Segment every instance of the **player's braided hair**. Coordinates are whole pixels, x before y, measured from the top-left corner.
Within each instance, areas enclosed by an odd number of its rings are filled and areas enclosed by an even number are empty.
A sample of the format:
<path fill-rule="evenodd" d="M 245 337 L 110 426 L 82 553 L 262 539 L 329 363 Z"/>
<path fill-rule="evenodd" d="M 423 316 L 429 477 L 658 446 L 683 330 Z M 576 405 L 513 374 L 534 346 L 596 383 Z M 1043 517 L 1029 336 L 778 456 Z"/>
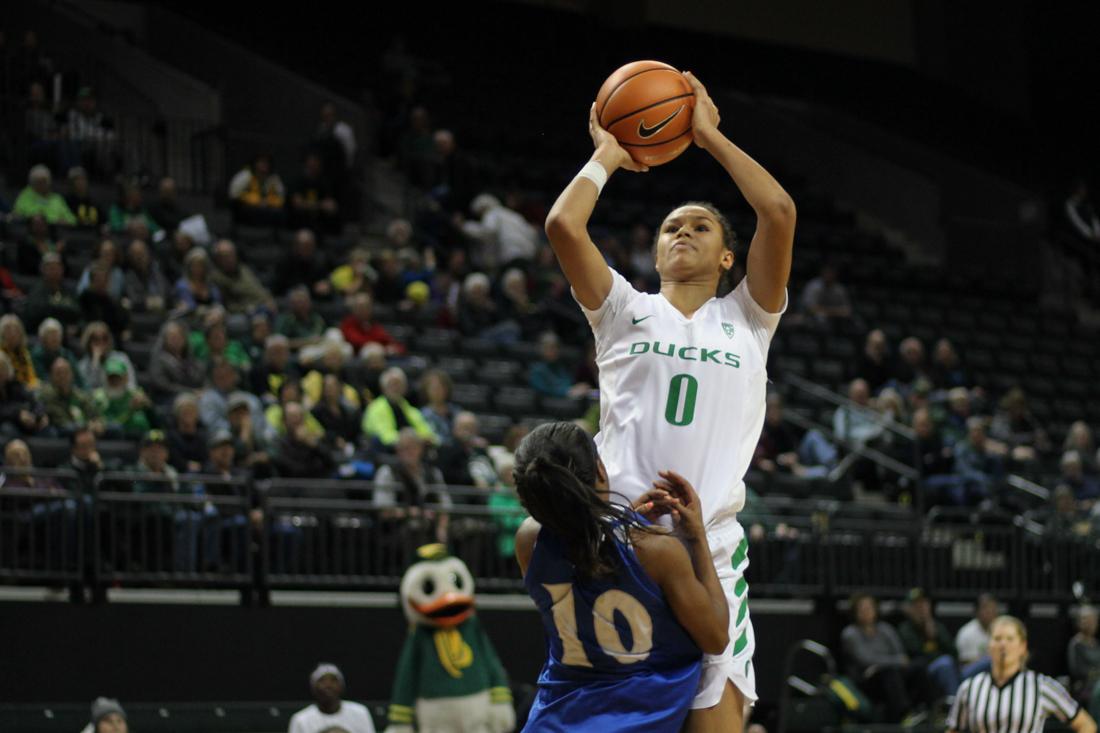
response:
<path fill-rule="evenodd" d="M 629 507 L 601 499 L 596 489 L 598 457 L 592 438 L 581 427 L 569 422 L 558 422 L 538 426 L 522 440 L 515 453 L 514 472 L 517 491 L 523 505 L 535 520 L 553 532 L 561 542 L 581 581 L 613 575 L 617 565 L 613 544 L 616 527 L 650 531 L 650 527 L 641 523 Z M 629 542 L 629 531 L 619 535 Z"/>
<path fill-rule="evenodd" d="M 687 201 L 676 206 L 673 210 L 689 206 L 702 208 L 708 211 L 718 222 L 722 231 L 722 240 L 724 247 L 736 256 L 740 256 L 738 249 L 739 244 L 736 232 L 733 228 L 730 221 L 713 203 L 706 201 Z M 721 297 L 731 292 L 736 285 L 734 267 L 721 271 L 716 292 L 716 297 Z M 656 251 L 657 241 L 660 235 L 659 229 L 654 238 L 654 252 Z"/>

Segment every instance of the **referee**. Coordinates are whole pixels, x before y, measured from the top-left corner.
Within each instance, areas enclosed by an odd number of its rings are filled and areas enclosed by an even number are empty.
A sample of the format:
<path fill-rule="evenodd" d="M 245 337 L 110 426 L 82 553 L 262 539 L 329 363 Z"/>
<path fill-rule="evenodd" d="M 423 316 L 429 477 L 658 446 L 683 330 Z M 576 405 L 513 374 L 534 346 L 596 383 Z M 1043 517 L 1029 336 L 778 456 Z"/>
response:
<path fill-rule="evenodd" d="M 1075 733 L 1096 733 L 1097 726 L 1091 717 L 1058 682 L 1049 677 L 1024 668 L 1027 657 L 1027 630 L 1019 619 L 1009 616 L 1001 616 L 992 623 L 989 648 L 992 664 L 991 672 L 983 672 L 963 682 L 959 688 L 952 708 L 946 722 L 949 733 L 1042 733 L 1046 717 L 1052 715 L 1070 726 Z"/>

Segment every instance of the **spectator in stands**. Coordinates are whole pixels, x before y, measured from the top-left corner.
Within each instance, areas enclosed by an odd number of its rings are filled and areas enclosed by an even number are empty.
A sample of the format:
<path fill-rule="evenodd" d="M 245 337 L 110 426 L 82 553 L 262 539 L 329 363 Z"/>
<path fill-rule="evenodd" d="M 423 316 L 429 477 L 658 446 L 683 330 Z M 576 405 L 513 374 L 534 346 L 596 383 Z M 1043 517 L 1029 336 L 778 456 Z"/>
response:
<path fill-rule="evenodd" d="M 237 340 L 229 338 L 226 311 L 220 306 L 212 306 L 202 318 L 202 330 L 194 330 L 189 334 L 188 339 L 193 357 L 208 367 L 218 361 L 226 360 L 242 373 L 247 373 L 252 366 L 245 347 Z"/>
<path fill-rule="evenodd" d="M 547 331 L 539 339 L 540 359 L 531 366 L 529 374 L 529 382 L 532 388 L 541 395 L 552 397 L 580 397 L 592 389 L 591 384 L 573 384 L 573 369 L 561 360 L 560 343 L 555 333 Z"/>
<path fill-rule="evenodd" d="M 152 414 L 152 402 L 140 387 L 132 387 L 128 385 L 128 364 L 112 355 L 106 359 L 103 370 L 106 378 L 106 384 L 93 392 L 96 405 L 109 429 L 113 431 L 117 430 L 129 438 L 139 437 L 147 432 L 153 427 L 155 420 Z"/>
<path fill-rule="evenodd" d="M 439 440 L 419 410 L 411 405 L 406 398 L 408 384 L 404 371 L 397 367 L 391 367 L 381 374 L 380 381 L 381 395 L 369 404 L 363 416 L 362 432 L 380 446 L 386 448 L 392 448 L 397 441 L 398 432 L 405 427 L 411 427 L 420 438 L 433 444 L 438 444 Z"/>
<path fill-rule="evenodd" d="M 873 442 L 883 434 L 884 428 L 881 416 L 877 414 L 872 404 L 870 386 L 865 379 L 855 379 L 849 385 L 848 398 L 853 404 L 839 406 L 834 414 L 833 423 L 834 434 L 840 439 L 850 442 L 858 446 L 864 446 Z"/>
<path fill-rule="evenodd" d="M 311 151 L 305 156 L 302 174 L 292 184 L 288 191 L 289 209 L 288 225 L 296 228 L 307 227 L 313 230 L 334 234 L 340 231 L 342 224 L 340 219 L 337 192 L 324 169 L 320 155 Z"/>
<path fill-rule="evenodd" d="M 38 273 L 40 269 L 41 261 L 47 254 L 55 253 L 64 257 L 66 244 L 64 240 L 51 238 L 50 226 L 42 215 L 36 215 L 29 218 L 26 237 L 19 242 L 16 249 L 16 258 L 17 270 L 20 274 L 31 275 Z"/>
<path fill-rule="evenodd" d="M 953 503 L 960 505 L 975 505 L 989 498 L 1004 474 L 1004 455 L 995 443 L 986 437 L 986 419 L 977 416 L 969 419 L 967 423 L 968 431 L 966 440 L 956 444 L 954 448 L 955 456 L 954 471 L 962 480 L 952 498 Z"/>
<path fill-rule="evenodd" d="M 248 336 L 244 344 L 251 363 L 256 364 L 262 361 L 266 342 L 273 333 L 272 322 L 267 311 L 261 310 L 252 314 L 248 320 L 249 328 Z"/>
<path fill-rule="evenodd" d="M 895 377 L 897 385 L 907 392 L 910 387 L 919 379 L 931 380 L 931 375 L 928 367 L 923 343 L 917 337 L 908 337 L 903 340 L 899 347 L 900 359 L 896 368 Z"/>
<path fill-rule="evenodd" d="M 40 397 L 44 409 L 54 431 L 61 436 L 68 436 L 74 429 L 88 427 L 97 435 L 103 435 L 106 428 L 99 409 L 91 395 L 74 384 L 75 371 L 71 363 L 63 357 L 58 356 L 49 370 L 49 382 L 43 386 Z"/>
<path fill-rule="evenodd" d="M 76 166 L 68 170 L 68 176 L 70 192 L 65 198 L 66 204 L 76 219 L 76 226 L 84 229 L 99 230 L 104 221 L 104 215 L 102 209 L 91 197 L 87 173 L 82 167 Z"/>
<path fill-rule="evenodd" d="M 128 733 L 129 731 L 126 713 L 117 699 L 99 697 L 92 703 L 90 724 L 80 733 Z"/>
<path fill-rule="evenodd" d="M 933 385 L 939 390 L 946 390 L 958 387 L 970 387 L 971 379 L 961 362 L 953 345 L 949 339 L 941 338 L 935 344 L 930 376 Z"/>
<path fill-rule="evenodd" d="M 477 416 L 467 411 L 461 411 L 455 415 L 452 433 L 454 439 L 440 448 L 438 462 L 447 484 L 466 486 L 474 486 L 485 489 L 495 488 L 499 483 L 499 477 L 494 464 L 487 451 L 488 441 L 480 435 Z"/>
<path fill-rule="evenodd" d="M 923 668 L 927 674 L 937 685 L 941 693 L 948 696 L 954 695 L 960 683 L 954 640 L 945 626 L 934 617 L 931 600 L 922 588 L 914 588 L 907 594 L 906 617 L 898 626 L 897 631 L 904 651 L 913 665 Z"/>
<path fill-rule="evenodd" d="M 194 473 L 200 471 L 208 458 L 207 433 L 199 421 L 199 410 L 197 397 L 192 392 L 183 392 L 174 399 L 172 408 L 173 422 L 167 431 L 167 444 L 169 452 L 169 463 L 180 473 Z"/>
<path fill-rule="evenodd" d="M 1067 486 L 1072 490 L 1077 501 L 1082 503 L 1083 507 L 1089 509 L 1100 496 L 1100 478 L 1089 476 L 1085 474 L 1082 460 L 1076 452 L 1066 451 L 1060 461 L 1061 475 L 1059 479 L 1060 483 Z"/>
<path fill-rule="evenodd" d="M 373 298 L 368 292 L 358 292 L 348 298 L 349 313 L 340 321 L 340 330 L 347 343 L 351 345 L 355 353 L 359 353 L 368 343 L 377 343 L 383 346 L 388 354 L 404 354 L 405 346 L 392 337 L 382 325 L 373 319 Z"/>
<path fill-rule="evenodd" d="M 357 247 L 348 254 L 348 262 L 339 266 L 330 274 L 330 281 L 335 292 L 341 295 L 350 296 L 361 292 L 370 293 L 379 276 L 370 263 L 370 254 L 368 250 L 362 247 Z"/>
<path fill-rule="evenodd" d="M 1077 632 L 1067 646 L 1067 663 L 1071 680 L 1071 690 L 1076 698 L 1086 704 L 1097 695 L 1100 678 L 1100 644 L 1097 640 L 1097 630 L 1100 613 L 1095 606 L 1083 605 L 1078 609 L 1076 617 Z"/>
<path fill-rule="evenodd" d="M 181 392 L 202 388 L 205 377 L 204 365 L 192 355 L 185 328 L 180 321 L 168 321 L 162 328 L 153 348 L 149 366 L 148 384 L 155 399 L 161 400 Z"/>
<path fill-rule="evenodd" d="M 849 321 L 852 317 L 852 308 L 850 298 L 846 288 L 839 282 L 837 267 L 832 263 L 826 262 L 822 267 L 819 275 L 808 282 L 803 290 L 801 298 L 801 307 L 806 316 L 813 319 L 823 327 L 834 323 Z"/>
<path fill-rule="evenodd" d="M 359 393 L 350 383 L 359 379 L 358 371 L 348 365 L 349 359 L 353 356 L 351 348 L 342 338 L 337 330 L 329 328 L 324 338 L 317 346 L 304 349 L 299 356 L 299 363 L 308 370 L 301 380 L 301 386 L 307 408 L 320 400 L 324 377 L 330 374 L 336 375 L 345 383 L 344 392 L 345 397 L 353 406 L 359 407 Z"/>
<path fill-rule="evenodd" d="M 506 270 L 501 280 L 501 320 L 515 322 L 519 327 L 521 338 L 525 340 L 533 340 L 537 334 L 547 330 L 547 323 L 540 307 L 531 300 L 529 292 L 527 275 L 517 267 Z"/>
<path fill-rule="evenodd" d="M 966 439 L 968 428 L 968 423 L 971 417 L 971 399 L 969 391 L 963 387 L 949 389 L 947 397 L 947 405 L 948 409 L 943 422 L 943 435 L 945 443 L 950 447 Z"/>
<path fill-rule="evenodd" d="M 871 390 L 876 393 L 895 377 L 895 369 L 893 361 L 890 355 L 885 333 L 878 328 L 869 332 L 865 340 L 864 350 L 860 356 L 854 376 L 864 379 L 868 384 Z"/>
<path fill-rule="evenodd" d="M 278 395 L 278 401 L 265 409 L 264 416 L 274 438 L 286 435 L 284 416 L 286 406 L 291 403 L 303 404 L 303 420 L 306 430 L 319 441 L 325 438 L 325 430 L 322 424 L 315 419 L 305 404 L 300 382 L 288 381 L 281 385 Z"/>
<path fill-rule="evenodd" d="M 175 283 L 174 294 L 177 302 L 176 313 L 187 314 L 197 311 L 199 316 L 213 305 L 221 305 L 221 293 L 210 277 L 210 262 L 205 250 L 196 247 L 187 253 L 184 264 L 184 273 Z"/>
<path fill-rule="evenodd" d="M 119 198 L 111 207 L 109 211 L 109 226 L 111 231 L 117 234 L 127 233 L 133 220 L 140 220 L 148 228 L 149 236 L 155 237 L 162 228 L 152 217 L 145 206 L 140 185 L 135 179 L 121 183 L 119 189 Z"/>
<path fill-rule="evenodd" d="M 449 212 L 460 212 L 467 209 L 476 191 L 480 188 L 478 180 L 479 176 L 475 161 L 463 151 L 459 150 L 454 134 L 449 130 L 441 129 L 435 131 L 432 137 L 436 154 L 432 174 L 432 196 Z"/>
<path fill-rule="evenodd" d="M 405 285 L 402 264 L 393 251 L 389 249 L 383 249 L 377 256 L 377 277 L 372 287 L 372 293 L 377 302 L 388 305 L 397 305 L 405 296 Z"/>
<path fill-rule="evenodd" d="M 84 319 L 106 323 L 116 341 L 127 341 L 127 329 L 129 325 L 129 313 L 122 305 L 119 298 L 112 294 L 110 283 L 112 272 L 103 262 L 96 261 L 91 264 L 88 271 L 89 280 L 88 286 L 78 297 Z"/>
<path fill-rule="evenodd" d="M 161 267 L 165 277 L 170 283 L 174 283 L 184 276 L 186 269 L 185 261 L 187 256 L 195 247 L 195 242 L 191 235 L 181 230 L 177 230 L 168 240 L 168 246 L 162 253 L 160 257 Z"/>
<path fill-rule="evenodd" d="M 262 361 L 257 362 L 250 372 L 250 380 L 251 391 L 260 397 L 267 404 L 275 402 L 283 383 L 289 380 L 296 381 L 301 377 L 297 366 L 292 362 L 289 341 L 286 336 L 275 334 L 267 338 Z"/>
<path fill-rule="evenodd" d="M 1011 456 L 1014 461 L 1024 463 L 1035 460 L 1040 453 L 1045 454 L 1051 451 L 1053 445 L 1036 418 L 1031 414 L 1025 393 L 1018 387 L 1013 387 L 1002 398 L 989 430 L 990 436 L 1007 445 L 1011 451 Z"/>
<path fill-rule="evenodd" d="M 13 373 L 14 379 L 32 391 L 39 388 L 39 380 L 35 368 L 22 320 L 13 312 L 0 317 L 0 351 L 8 357 Z"/>
<path fill-rule="evenodd" d="M 444 477 L 439 468 L 428 461 L 425 455 L 425 442 L 413 427 L 405 427 L 400 430 L 395 442 L 396 464 L 383 464 L 374 477 L 373 505 L 382 510 L 382 518 L 401 520 L 401 526 L 408 530 L 420 529 L 419 522 L 425 522 L 433 541 L 446 542 L 449 518 L 445 511 L 452 506 L 452 499 L 446 490 Z M 423 509 L 425 504 L 440 504 L 446 510 L 438 516 L 430 510 Z"/>
<path fill-rule="evenodd" d="M 218 544 L 220 528 L 213 522 L 217 513 L 210 504 L 176 503 L 167 501 L 143 506 L 150 515 L 170 521 L 173 526 L 172 568 L 177 572 L 195 572 L 199 566 L 199 540 L 201 535 L 203 542 L 203 566 L 215 565 L 219 559 Z M 168 463 L 169 451 L 164 432 L 160 430 L 148 430 L 142 439 L 138 461 L 133 469 L 143 476 L 132 483 L 134 493 L 177 494 L 187 496 L 202 495 L 202 487 L 191 483 L 181 483 L 176 469 Z"/>
<path fill-rule="evenodd" d="M 408 126 L 402 134 L 398 146 L 399 161 L 404 172 L 413 185 L 426 189 L 432 185 L 433 171 L 436 156 L 429 112 L 422 105 L 410 109 Z"/>
<path fill-rule="evenodd" d="M 1092 524 L 1088 512 L 1081 508 L 1071 487 L 1065 484 L 1061 484 L 1056 487 L 1051 496 L 1050 506 L 1043 516 L 1044 533 L 1050 538 L 1056 540 L 1067 540 L 1086 541 L 1092 533 Z"/>
<path fill-rule="evenodd" d="M 17 283 L 16 283 L 11 271 L 0 263 L 0 310 L 7 311 L 14 311 L 17 303 L 21 304 L 25 297 L 24 293 Z"/>
<path fill-rule="evenodd" d="M 228 403 L 228 428 L 234 444 L 234 459 L 237 466 L 251 470 L 255 478 L 270 477 L 270 459 L 268 439 L 262 427 L 253 421 L 250 400 L 244 392 L 237 392 L 230 396 Z"/>
<path fill-rule="evenodd" d="M 1096 476 L 1100 473 L 1100 468 L 1097 464 L 1097 452 L 1092 430 L 1086 422 L 1081 419 L 1071 424 L 1067 432 L 1063 445 L 1063 452 L 1075 452 L 1081 460 L 1084 471 L 1087 475 Z"/>
<path fill-rule="evenodd" d="M 158 263 L 151 257 L 148 246 L 144 240 L 133 239 L 128 247 L 123 304 L 134 312 L 160 313 L 167 309 L 172 293 L 171 288 Z"/>
<path fill-rule="evenodd" d="M 439 369 L 434 369 L 426 371 L 420 380 L 419 389 L 422 405 L 420 409 L 424 418 L 444 446 L 452 440 L 452 423 L 455 417 L 460 411 L 460 407 L 451 401 L 451 395 L 453 384 L 449 374 Z"/>
<path fill-rule="evenodd" d="M 917 467 L 924 490 L 931 498 L 930 503 L 958 503 L 952 498 L 959 490 L 960 478 L 953 475 L 954 463 L 954 456 L 952 448 L 945 444 L 927 408 L 922 408 L 915 411 L 912 418 L 912 427 L 915 434 L 915 446 L 918 463 Z"/>
<path fill-rule="evenodd" d="M 77 387 L 83 388 L 83 383 L 77 370 L 77 360 L 75 356 L 63 343 L 64 333 L 60 322 L 52 318 L 48 318 L 39 323 L 37 343 L 31 348 L 31 357 L 36 374 L 42 379 L 49 375 L 54 361 L 58 358 L 66 360 L 70 365 L 74 374 L 74 382 Z"/>
<path fill-rule="evenodd" d="M 118 169 L 118 163 L 112 122 L 98 110 L 98 100 L 93 88 L 85 86 L 78 91 L 76 105 L 69 110 L 66 126 L 67 137 L 79 145 L 83 164 L 95 173 L 104 177 L 112 174 Z"/>
<path fill-rule="evenodd" d="M 459 327 L 464 335 L 505 343 L 517 341 L 521 333 L 518 324 L 508 321 L 500 321 L 498 309 L 490 296 L 490 281 L 488 276 L 480 271 L 467 276 L 463 284 L 461 296 L 459 300 L 457 317 Z"/>
<path fill-rule="evenodd" d="M 92 495 L 95 489 L 95 481 L 98 474 L 104 470 L 104 464 L 97 450 L 95 433 L 88 427 L 75 429 L 70 436 L 70 458 L 64 467 L 77 475 L 76 488 L 85 495 Z"/>
<path fill-rule="evenodd" d="M 328 277 L 330 271 L 323 253 L 318 251 L 315 234 L 307 229 L 299 229 L 295 235 L 292 251 L 277 266 L 275 278 L 275 291 L 279 294 L 287 293 L 296 286 L 306 286 L 316 297 L 328 297 L 332 292 L 332 284 Z"/>
<path fill-rule="evenodd" d="M 984 593 L 977 598 L 975 617 L 962 626 L 956 634 L 955 642 L 962 671 L 962 679 L 967 679 L 982 671 L 989 671 L 990 661 L 988 653 L 991 627 L 999 612 L 999 603 L 992 594 Z"/>
<path fill-rule="evenodd" d="M 373 396 L 381 394 L 380 378 L 388 367 L 387 358 L 384 348 L 379 344 L 367 344 L 361 351 L 356 384 L 369 395 Z"/>
<path fill-rule="evenodd" d="M 493 445 L 488 448 L 488 452 L 493 459 L 499 475 L 503 477 L 505 472 L 503 467 L 509 463 L 514 464 L 515 452 L 523 438 L 530 432 L 529 426 L 521 423 L 510 426 L 505 432 L 502 439 L 501 445 Z"/>
<path fill-rule="evenodd" d="M 929 683 L 923 670 L 912 663 L 904 651 L 900 638 L 890 625 L 878 619 L 877 603 L 872 596 L 860 593 L 853 596 L 851 602 L 852 623 L 845 627 L 841 636 L 842 647 L 848 662 L 850 676 L 855 679 L 871 698 L 885 703 L 887 710 L 887 722 L 899 723 L 912 708 L 915 701 L 930 701 Z"/>
<path fill-rule="evenodd" d="M 1072 192 L 1065 202 L 1064 211 L 1074 231 L 1083 239 L 1094 244 L 1100 244 L 1100 219 L 1090 196 L 1088 184 L 1081 178 L 1076 183 Z"/>
<path fill-rule="evenodd" d="M 35 81 L 29 85 L 26 111 L 24 117 L 24 129 L 27 135 L 30 162 L 52 165 L 60 162 L 62 147 L 57 116 L 51 108 L 46 96 L 45 88 L 42 83 Z M 0 49 L 0 57 L 4 56 L 2 49 Z"/>
<path fill-rule="evenodd" d="M 132 364 L 126 354 L 114 348 L 114 340 L 108 325 L 100 321 L 94 321 L 85 326 L 81 338 L 81 343 L 83 356 L 78 363 L 78 370 L 86 388 L 92 390 L 106 386 L 107 382 L 104 366 L 106 360 L 112 358 L 126 365 L 127 385 L 134 388 L 137 384 L 136 374 Z"/>
<path fill-rule="evenodd" d="M 77 220 L 61 195 L 52 191 L 52 175 L 49 168 L 43 165 L 36 165 L 30 169 L 27 186 L 22 190 L 16 199 L 12 212 L 16 217 L 28 219 L 40 216 L 50 225 L 61 224 L 71 226 L 77 225 Z"/>
<path fill-rule="evenodd" d="M 75 294 L 63 281 L 64 267 L 60 254 L 50 252 L 42 257 L 41 266 L 41 277 L 30 292 L 24 305 L 24 311 L 27 327 L 36 328 L 47 319 L 55 319 L 65 326 L 73 328 L 80 322 L 82 317 L 80 307 Z"/>
<path fill-rule="evenodd" d="M 361 411 L 358 405 L 349 400 L 345 394 L 346 386 L 338 374 L 329 373 L 324 376 L 320 397 L 312 409 L 311 414 L 323 428 L 327 440 L 337 451 L 344 453 L 355 446 L 361 433 Z"/>
<path fill-rule="evenodd" d="M 249 314 L 261 308 L 274 312 L 276 308 L 275 301 L 271 294 L 263 285 L 251 267 L 241 262 L 234 243 L 226 238 L 216 242 L 213 248 L 213 257 L 214 267 L 211 273 L 211 280 L 221 293 L 223 304 L 230 314 Z"/>
<path fill-rule="evenodd" d="M 322 733 L 340 731 L 347 733 L 375 733 L 372 719 L 368 710 L 361 704 L 340 699 L 346 688 L 343 674 L 334 664 L 319 664 L 310 676 L 310 687 L 315 703 L 295 713 L 291 718 L 288 733 Z"/>
<path fill-rule="evenodd" d="M 829 472 L 835 465 L 838 457 L 836 449 L 819 430 L 811 429 L 802 434 L 791 424 L 784 419 L 784 403 L 781 395 L 774 392 L 767 396 L 765 420 L 753 459 L 754 467 L 771 475 L 788 475 L 805 480 L 826 478 Z"/>
<path fill-rule="evenodd" d="M 122 269 L 122 255 L 115 241 L 109 238 L 103 238 L 97 245 L 94 258 L 84 270 L 78 282 L 77 289 L 78 294 L 84 292 L 90 284 L 90 272 L 93 265 L 100 264 L 109 270 L 108 289 L 113 298 L 121 298 L 125 288 L 125 276 Z"/>
<path fill-rule="evenodd" d="M 0 437 L 14 437 L 22 435 L 33 435 L 45 429 L 49 423 L 44 409 L 32 393 L 21 383 L 15 379 L 10 359 L 5 352 L 0 351 Z"/>
<path fill-rule="evenodd" d="M 273 459 L 275 467 L 280 476 L 302 478 L 315 477 L 328 477 L 337 465 L 319 437 L 305 425 L 305 410 L 299 402 L 288 402 L 283 409 L 283 421 L 285 433 L 277 442 Z"/>
<path fill-rule="evenodd" d="M 258 398 L 254 395 L 244 392 L 237 393 L 239 375 L 236 369 L 228 362 L 222 361 L 212 365 L 210 375 L 210 383 L 199 397 L 200 419 L 205 428 L 212 433 L 229 428 L 228 417 L 230 395 L 240 394 L 248 403 L 253 424 L 262 431 L 266 425 L 263 415 L 263 408 Z"/>
<path fill-rule="evenodd" d="M 463 233 L 478 244 L 472 250 L 472 260 L 476 266 L 485 269 L 503 268 L 530 263 L 534 258 L 539 239 L 537 230 L 518 213 L 506 207 L 496 197 L 483 192 L 472 200 L 470 208 L 477 220 L 468 222 L 459 216 L 455 222 L 461 226 Z"/>
<path fill-rule="evenodd" d="M 308 287 L 301 285 L 292 289 L 288 297 L 288 309 L 277 318 L 275 326 L 276 332 L 286 337 L 292 350 L 319 343 L 324 335 L 326 326 L 322 317 L 313 310 L 312 301 Z"/>
<path fill-rule="evenodd" d="M 230 182 L 228 192 L 229 198 L 233 202 L 236 221 L 245 224 L 260 226 L 278 226 L 283 224 L 285 220 L 284 206 L 286 199 L 286 193 L 284 185 L 278 174 L 273 171 L 272 157 L 264 152 L 254 158 L 251 164 L 239 171 Z"/>
<path fill-rule="evenodd" d="M 177 187 L 175 180 L 167 176 L 160 179 L 158 186 L 158 198 L 152 205 L 147 208 L 147 215 L 156 227 L 167 232 L 174 232 L 182 221 L 187 217 L 187 213 L 179 206 Z M 152 232 L 156 233 L 157 229 L 151 226 Z"/>

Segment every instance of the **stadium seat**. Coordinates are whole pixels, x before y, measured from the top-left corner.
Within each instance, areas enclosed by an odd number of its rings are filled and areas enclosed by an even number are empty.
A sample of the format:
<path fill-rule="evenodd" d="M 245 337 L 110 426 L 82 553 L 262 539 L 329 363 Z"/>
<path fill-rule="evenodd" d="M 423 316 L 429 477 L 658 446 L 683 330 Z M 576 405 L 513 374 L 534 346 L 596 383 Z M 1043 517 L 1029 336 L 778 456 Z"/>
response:
<path fill-rule="evenodd" d="M 491 413 L 477 413 L 480 434 L 493 444 L 498 444 L 502 442 L 506 431 L 515 423 L 510 416 Z"/>
<path fill-rule="evenodd" d="M 456 350 L 457 337 L 454 332 L 438 329 L 431 329 L 416 337 L 410 348 L 416 351 L 435 356 L 442 356 L 454 354 Z"/>
<path fill-rule="evenodd" d="M 801 377 L 807 377 L 809 374 L 809 368 L 806 359 L 798 356 L 785 356 L 777 356 L 772 359 L 772 364 L 776 375 L 781 377 L 787 374 L 794 374 Z"/>
<path fill-rule="evenodd" d="M 497 342 L 481 339 L 472 338 L 462 339 L 459 345 L 462 353 L 468 356 L 480 358 L 491 358 L 500 355 L 500 346 Z"/>
<path fill-rule="evenodd" d="M 587 408 L 587 401 L 568 397 L 552 397 L 544 396 L 539 399 L 540 410 L 548 415 L 561 420 L 571 420 L 582 416 Z"/>
<path fill-rule="evenodd" d="M 483 362 L 478 372 L 479 380 L 487 384 L 496 385 L 512 385 L 523 378 L 523 367 L 518 361 L 491 359 Z"/>
<path fill-rule="evenodd" d="M 537 343 L 527 342 L 516 342 L 504 345 L 504 353 L 509 357 L 527 362 L 537 361 L 540 357 L 540 351 Z"/>
<path fill-rule="evenodd" d="M 435 363 L 435 367 L 440 369 L 449 375 L 453 381 L 469 381 L 477 366 L 475 361 L 471 358 L 454 356 L 446 356 L 438 359 Z"/>
<path fill-rule="evenodd" d="M 532 389 L 525 387 L 501 386 L 494 393 L 493 400 L 496 411 L 513 417 L 520 418 L 535 412 L 537 403 L 537 393 Z"/>
<path fill-rule="evenodd" d="M 491 398 L 491 389 L 488 385 L 479 384 L 457 383 L 452 387 L 451 399 L 465 409 L 476 412 L 481 412 L 490 409 Z"/>
<path fill-rule="evenodd" d="M 147 342 L 143 342 L 130 341 L 125 346 L 125 352 L 129 357 L 136 371 L 141 372 L 147 372 L 150 363 L 153 344 Z"/>
<path fill-rule="evenodd" d="M 787 341 L 787 348 L 792 354 L 811 357 L 817 356 L 821 351 L 821 347 L 820 342 L 816 334 L 805 332 L 794 332 L 789 335 Z"/>

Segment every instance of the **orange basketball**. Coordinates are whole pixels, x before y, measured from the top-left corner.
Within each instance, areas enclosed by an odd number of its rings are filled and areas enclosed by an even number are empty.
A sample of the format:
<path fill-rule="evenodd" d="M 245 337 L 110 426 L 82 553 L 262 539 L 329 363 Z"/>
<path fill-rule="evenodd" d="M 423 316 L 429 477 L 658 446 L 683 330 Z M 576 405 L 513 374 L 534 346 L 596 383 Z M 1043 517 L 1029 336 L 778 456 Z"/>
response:
<path fill-rule="evenodd" d="M 596 101 L 597 118 L 604 129 L 608 130 L 631 155 L 638 162 L 651 167 L 669 162 L 682 153 L 692 142 L 691 127 L 695 99 L 691 86 L 682 74 L 672 66 L 658 61 L 638 61 L 624 65 L 609 76 L 600 88 Z"/>

